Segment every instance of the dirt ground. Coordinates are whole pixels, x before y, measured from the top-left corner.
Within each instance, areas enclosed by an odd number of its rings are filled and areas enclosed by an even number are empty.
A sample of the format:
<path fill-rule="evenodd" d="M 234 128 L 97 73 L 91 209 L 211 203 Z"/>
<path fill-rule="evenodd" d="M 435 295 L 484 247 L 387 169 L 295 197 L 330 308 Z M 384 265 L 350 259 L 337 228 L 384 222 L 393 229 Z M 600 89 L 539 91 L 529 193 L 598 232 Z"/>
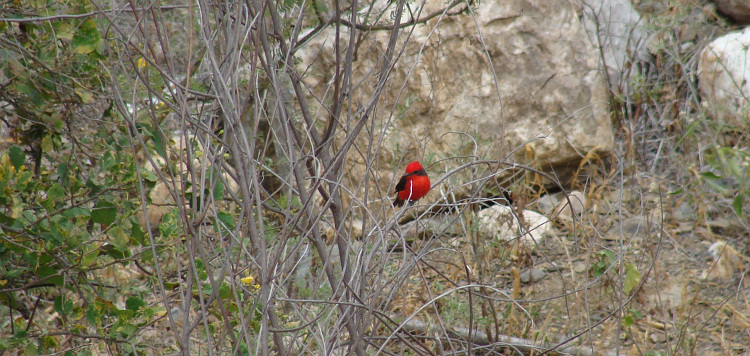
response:
<path fill-rule="evenodd" d="M 722 218 L 720 209 L 708 210 L 690 196 L 677 192 L 679 187 L 664 185 L 659 177 L 642 177 L 636 185 L 632 180 L 617 185 L 589 186 L 587 207 L 578 222 L 554 218 L 555 233 L 533 247 L 511 242 L 500 242 L 470 233 L 415 241 L 412 250 L 429 249 L 441 252 L 425 254 L 424 263 L 413 273 L 412 284 L 406 285 L 392 306 L 392 312 L 402 317 L 413 316 L 430 325 L 422 330 L 469 328 L 469 304 L 474 305 L 472 327 L 478 328 L 473 340 L 479 344 L 493 341 L 500 335 L 516 337 L 551 346 L 562 344 L 576 348 L 565 351 L 584 354 L 665 355 L 681 354 L 738 355 L 750 352 L 750 310 L 748 282 L 745 276 L 747 233 L 737 220 Z M 463 290 L 437 298 L 451 286 L 464 286 L 469 284 L 488 286 L 475 288 L 473 299 Z M 521 282 L 518 274 L 537 269 L 537 280 Z M 728 248 L 715 251 L 713 256 L 709 249 L 716 241 L 725 241 Z M 436 307 L 426 307 L 434 298 Z M 485 341 L 477 336 L 489 335 Z"/>

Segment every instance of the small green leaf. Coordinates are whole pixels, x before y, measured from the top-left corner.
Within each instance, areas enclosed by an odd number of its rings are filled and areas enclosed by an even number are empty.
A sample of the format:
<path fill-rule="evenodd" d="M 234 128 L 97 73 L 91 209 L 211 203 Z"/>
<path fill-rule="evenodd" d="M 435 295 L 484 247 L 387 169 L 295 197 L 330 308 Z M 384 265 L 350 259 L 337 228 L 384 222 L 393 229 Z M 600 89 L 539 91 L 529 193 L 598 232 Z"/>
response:
<path fill-rule="evenodd" d="M 45 152 L 50 152 L 54 151 L 54 143 L 51 135 L 47 135 L 42 139 L 41 146 L 42 150 Z"/>
<path fill-rule="evenodd" d="M 42 106 L 42 95 L 32 84 L 21 82 L 16 85 L 16 89 L 20 92 L 26 95 L 30 101 L 32 103 L 36 106 Z"/>
<path fill-rule="evenodd" d="M 112 168 L 117 162 L 116 162 L 114 157 L 113 156 L 110 152 L 106 152 L 101 158 L 100 163 L 101 161 L 102 170 L 106 171 L 110 171 Z"/>
<path fill-rule="evenodd" d="M 56 311 L 62 315 L 69 315 L 70 313 L 73 309 L 73 302 L 67 298 L 61 295 L 61 296 L 56 297 L 54 303 L 54 307 L 55 311 Z"/>
<path fill-rule="evenodd" d="M 131 297 L 126 300 L 126 309 L 135 312 L 136 312 L 141 308 L 146 306 L 145 302 L 141 299 L 137 297 Z"/>
<path fill-rule="evenodd" d="M 213 192 L 213 196 L 214 200 L 219 200 L 222 198 L 225 188 L 224 183 L 220 180 L 218 180 Z"/>
<path fill-rule="evenodd" d="M 78 207 L 74 207 L 69 209 L 68 209 L 63 212 L 63 215 L 69 218 L 82 217 L 90 217 L 91 215 L 91 210 L 89 209 Z"/>
<path fill-rule="evenodd" d="M 226 225 L 227 228 L 232 229 L 233 229 L 235 225 L 235 221 L 232 215 L 225 212 L 218 212 L 217 215 L 218 220 L 225 225 Z"/>
<path fill-rule="evenodd" d="M 110 230 L 109 235 L 111 239 L 111 243 L 115 246 L 116 249 L 123 252 L 128 250 L 129 237 L 120 226 L 116 226 Z"/>
<path fill-rule="evenodd" d="M 44 253 L 40 255 L 38 255 L 38 264 L 41 265 L 47 264 L 53 261 L 54 261 L 54 257 L 50 254 L 48 253 Z"/>
<path fill-rule="evenodd" d="M 166 161 L 168 161 L 168 158 L 164 141 L 161 131 L 157 128 L 153 130 L 152 129 L 151 133 L 154 144 L 154 148 L 159 155 Z"/>
<path fill-rule="evenodd" d="M 220 287 L 219 289 L 219 293 L 221 298 L 230 298 L 232 294 L 232 290 L 228 283 L 227 282 L 223 282 Z"/>
<path fill-rule="evenodd" d="M 104 225 L 108 225 L 112 223 L 116 220 L 117 214 L 117 208 L 113 203 L 105 201 L 99 201 L 91 212 L 91 220 L 96 223 L 99 223 Z"/>
<path fill-rule="evenodd" d="M 75 90 L 75 92 L 79 97 L 84 104 L 89 104 L 95 101 L 93 93 L 87 90 L 80 88 Z"/>
<path fill-rule="evenodd" d="M 56 28 L 56 34 L 58 38 L 68 41 L 72 41 L 74 34 L 74 30 L 70 22 L 64 21 L 56 21 L 52 23 Z"/>
<path fill-rule="evenodd" d="M 636 266 L 632 264 L 626 264 L 626 273 L 623 290 L 628 295 L 636 287 L 640 284 L 641 280 L 641 276 Z"/>
<path fill-rule="evenodd" d="M 16 188 L 20 191 L 26 191 L 27 188 L 32 188 L 36 185 L 32 182 L 33 174 L 31 171 L 21 171 L 16 176 Z"/>
<path fill-rule="evenodd" d="M 22 148 L 13 144 L 9 149 L 9 153 L 10 159 L 12 163 L 16 170 L 20 170 L 20 168 L 24 165 L 26 156 Z"/>
<path fill-rule="evenodd" d="M 122 335 L 126 336 L 127 337 L 131 335 L 135 332 L 137 331 L 137 326 L 132 324 L 125 324 L 127 325 L 123 325 L 123 327 L 121 331 Z"/>
<path fill-rule="evenodd" d="M 12 218 L 1 212 L 0 213 L 0 224 L 3 224 L 7 226 L 11 226 L 15 223 L 15 219 Z M 2 232 L 1 228 L 0 231 L 1 232 Z"/>
<path fill-rule="evenodd" d="M 739 193 L 734 199 L 732 203 L 732 207 L 737 216 L 742 217 L 743 211 L 744 198 L 744 194 L 740 193 Z"/>
<path fill-rule="evenodd" d="M 133 223 L 131 229 L 131 234 L 139 244 L 143 246 L 147 246 L 147 242 L 145 238 L 145 233 L 139 224 L 135 223 Z"/>
<path fill-rule="evenodd" d="M 52 211 L 56 207 L 56 203 L 65 195 L 65 193 L 61 185 L 57 183 L 55 183 L 46 191 L 47 195 L 47 199 L 41 203 L 48 211 Z"/>
<path fill-rule="evenodd" d="M 622 318 L 622 326 L 626 328 L 627 328 L 633 325 L 634 324 L 634 320 L 632 316 L 633 315 L 627 315 Z"/>
<path fill-rule="evenodd" d="M 55 183 L 47 190 L 47 194 L 48 198 L 52 199 L 56 199 L 64 196 L 66 194 L 65 193 L 61 185 L 57 183 Z"/>
<path fill-rule="evenodd" d="M 99 41 L 99 34 L 94 20 L 88 19 L 82 23 L 74 35 L 72 39 L 71 43 L 75 52 L 79 54 L 88 54 L 94 51 Z"/>
<path fill-rule="evenodd" d="M 179 219 L 178 215 L 179 213 L 178 209 L 174 208 L 164 215 L 161 222 L 158 227 L 161 237 L 165 238 L 169 238 L 173 237 L 177 233 L 179 226 Z"/>
<path fill-rule="evenodd" d="M 93 264 L 97 260 L 99 253 L 99 249 L 95 249 L 83 255 L 81 259 L 81 264 L 83 267 L 87 267 Z"/>
<path fill-rule="evenodd" d="M 101 315 L 97 308 L 92 304 L 90 304 L 88 309 L 86 313 L 86 317 L 87 321 L 93 325 L 99 325 L 101 322 Z"/>
<path fill-rule="evenodd" d="M 59 286 L 64 286 L 64 277 L 58 273 L 58 271 L 51 266 L 47 265 L 43 266 L 36 270 L 37 275 L 42 278 L 46 278 L 45 281 L 53 284 Z"/>

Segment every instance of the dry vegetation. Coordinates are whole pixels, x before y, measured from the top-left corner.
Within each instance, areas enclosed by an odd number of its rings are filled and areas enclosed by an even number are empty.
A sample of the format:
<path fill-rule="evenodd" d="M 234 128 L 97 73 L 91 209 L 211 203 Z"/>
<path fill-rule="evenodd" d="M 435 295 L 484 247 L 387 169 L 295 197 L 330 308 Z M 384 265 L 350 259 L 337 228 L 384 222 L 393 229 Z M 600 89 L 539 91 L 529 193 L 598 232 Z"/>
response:
<path fill-rule="evenodd" d="M 310 98 L 294 65 L 294 55 L 310 33 L 326 27 L 346 28 L 352 9 L 317 2 L 200 2 L 165 8 L 124 5 L 117 11 L 88 4 L 99 24 L 101 73 L 111 86 L 95 92 L 91 101 L 110 103 L 111 113 L 84 105 L 55 127 L 58 142 L 37 161 L 31 153 L 46 146 L 34 143 L 26 118 L 9 94 L 3 96 L 4 154 L 19 157 L 10 147 L 22 147 L 28 154 L 26 165 L 38 164 L 37 176 L 54 178 L 62 161 L 93 172 L 89 178 L 104 188 L 71 195 L 47 216 L 77 208 L 90 208 L 90 216 L 74 221 L 83 251 L 35 243 L 32 224 L 22 226 L 8 201 L 3 201 L 2 239 L 5 246 L 35 245 L 21 256 L 0 254 L 6 264 L 21 266 L 31 256 L 52 256 L 60 284 L 34 266 L 13 280 L 7 267 L 0 276 L 0 294 L 10 317 L 0 323 L 0 354 L 49 354 L 66 352 L 96 354 L 488 354 L 521 354 L 735 355 L 750 352 L 750 304 L 744 266 L 749 247 L 747 215 L 733 205 L 733 196 L 749 193 L 730 184 L 748 177 L 725 175 L 728 189 L 718 192 L 700 173 L 720 171 L 718 148 L 740 149 L 748 144 L 747 133 L 720 126 L 705 115 L 695 84 L 696 56 L 703 44 L 732 27 L 704 1 L 638 1 L 648 30 L 655 33 L 651 58 L 632 67 L 639 73 L 629 94 L 613 88 L 612 117 L 618 134 L 616 151 L 608 156 L 587 155 L 574 182 L 549 183 L 531 163 L 511 172 L 504 162 L 461 160 L 441 178 L 487 170 L 473 182 L 474 193 L 460 198 L 432 193 L 413 209 L 398 212 L 371 202 L 381 197 L 365 187 L 377 180 L 379 132 L 365 130 L 387 109 L 377 108 L 379 89 L 371 98 L 353 103 L 347 93 L 358 81 L 348 77 L 355 47 L 335 48 L 339 58 L 327 98 Z M 553 219 L 556 233 L 532 246 L 487 237 L 477 222 L 477 211 L 512 196 L 514 209 L 536 209 L 540 196 L 560 188 L 582 191 L 588 203 L 580 217 Z M 368 166 L 361 186 L 345 186 L 348 155 L 356 155 Z M 376 78 L 383 87 L 400 46 L 394 41 L 382 57 Z M 409 21 L 408 8 L 394 1 L 389 23 Z M 5 27 L 2 48 L 8 51 L 21 32 Z M 718 240 L 729 245 L 713 248 L 721 270 L 714 269 L 709 247 Z M 532 270 L 545 272 L 536 280 L 521 282 L 521 273 Z M 446 4 L 449 13 L 463 9 L 464 2 Z M 98 202 L 108 189 L 116 193 L 103 205 Z M 382 30 L 397 34 L 401 28 L 385 26 Z"/>

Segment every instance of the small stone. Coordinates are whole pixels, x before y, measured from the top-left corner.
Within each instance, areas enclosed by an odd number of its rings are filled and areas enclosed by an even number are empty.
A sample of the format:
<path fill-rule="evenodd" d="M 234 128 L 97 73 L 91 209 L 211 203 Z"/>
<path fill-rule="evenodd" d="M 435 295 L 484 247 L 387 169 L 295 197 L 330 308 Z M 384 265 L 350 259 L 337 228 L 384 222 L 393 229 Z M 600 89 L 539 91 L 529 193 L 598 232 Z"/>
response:
<path fill-rule="evenodd" d="M 528 269 L 521 273 L 519 277 L 521 282 L 525 283 L 529 283 L 533 278 L 533 281 L 538 281 L 542 279 L 546 276 L 546 272 L 545 272 L 541 269 L 535 268 L 531 270 L 528 270 Z"/>
<path fill-rule="evenodd" d="M 584 262 L 580 261 L 578 261 L 573 264 L 573 270 L 577 273 L 583 273 L 587 271 L 588 270 L 587 266 Z"/>
<path fill-rule="evenodd" d="M 541 196 L 537 202 L 537 206 L 540 211 L 545 214 L 550 214 L 559 203 L 559 200 L 556 195 L 548 195 Z"/>
<path fill-rule="evenodd" d="M 562 197 L 559 205 L 555 210 L 556 214 L 553 215 L 558 215 L 561 217 L 570 219 L 574 214 L 576 217 L 580 217 L 584 211 L 586 204 L 586 197 L 582 192 L 578 191 L 573 191 L 566 197 L 568 198 Z"/>
<path fill-rule="evenodd" d="M 627 219 L 616 225 L 605 235 L 605 239 L 609 239 L 608 237 L 614 236 L 619 238 L 621 231 L 624 238 L 637 237 L 647 237 L 651 234 L 656 233 L 658 226 L 642 215 L 638 215 Z"/>

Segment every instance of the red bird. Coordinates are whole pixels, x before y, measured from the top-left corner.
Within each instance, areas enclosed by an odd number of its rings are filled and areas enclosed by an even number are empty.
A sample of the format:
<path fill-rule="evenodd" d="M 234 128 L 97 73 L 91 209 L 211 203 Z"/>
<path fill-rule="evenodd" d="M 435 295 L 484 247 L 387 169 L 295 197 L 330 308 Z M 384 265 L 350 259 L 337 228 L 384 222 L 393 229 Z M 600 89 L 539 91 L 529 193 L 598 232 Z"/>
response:
<path fill-rule="evenodd" d="M 404 202 L 408 200 L 410 206 L 414 204 L 414 202 L 426 195 L 430 189 L 430 181 L 426 172 L 419 162 L 415 161 L 406 166 L 406 173 L 401 178 L 396 187 L 397 196 L 393 204 L 394 206 L 398 207 L 403 206 Z"/>

